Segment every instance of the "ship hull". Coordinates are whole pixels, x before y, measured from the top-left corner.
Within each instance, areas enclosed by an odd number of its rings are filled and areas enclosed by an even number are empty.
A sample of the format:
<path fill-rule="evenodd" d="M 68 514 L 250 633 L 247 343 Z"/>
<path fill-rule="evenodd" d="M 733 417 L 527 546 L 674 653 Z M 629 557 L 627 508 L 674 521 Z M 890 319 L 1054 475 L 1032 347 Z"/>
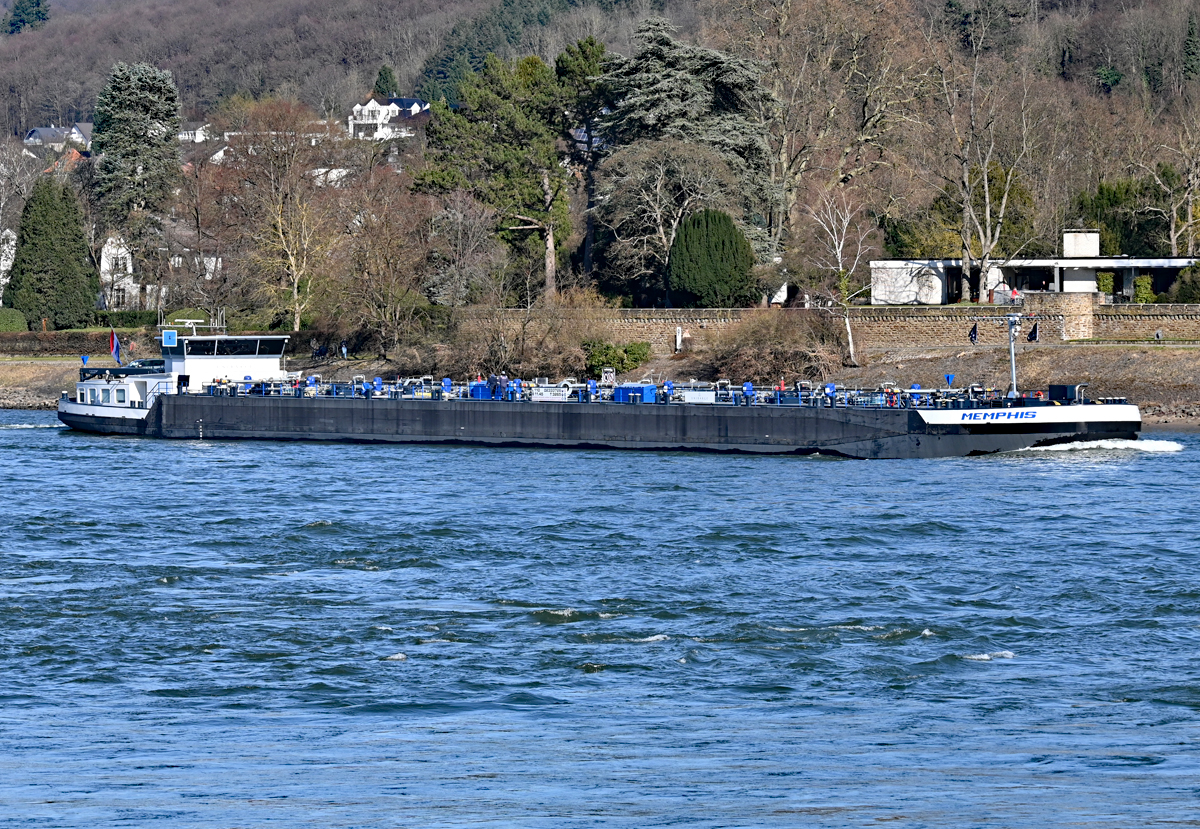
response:
<path fill-rule="evenodd" d="M 1137 438 L 1141 420 L 1134 405 L 1076 406 L 1035 410 L 1030 420 L 980 422 L 960 419 L 979 416 L 966 413 L 863 407 L 738 406 L 681 404 L 549 403 L 460 400 L 420 400 L 177 395 L 163 395 L 148 410 L 116 416 L 94 413 L 94 407 L 65 403 L 60 406 L 59 418 L 71 428 L 92 433 L 180 439 L 255 439 L 388 443 L 428 443 L 776 454 L 825 454 L 868 459 L 949 457 L 988 454 L 1074 441 Z"/>

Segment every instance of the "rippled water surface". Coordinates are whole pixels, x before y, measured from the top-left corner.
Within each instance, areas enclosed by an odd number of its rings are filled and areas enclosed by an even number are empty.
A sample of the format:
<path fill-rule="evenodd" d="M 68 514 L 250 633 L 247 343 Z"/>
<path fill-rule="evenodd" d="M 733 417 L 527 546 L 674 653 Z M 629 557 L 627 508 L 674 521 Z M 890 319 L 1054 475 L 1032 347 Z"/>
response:
<path fill-rule="evenodd" d="M 0 412 L 3 495 L 0 504 L 0 824 L 16 826 L 607 826 L 1175 826 L 1200 824 L 1200 439 L 1158 434 L 1152 442 L 957 460 L 875 462 L 580 451 L 157 441 L 90 437 L 56 428 L 53 413 Z"/>

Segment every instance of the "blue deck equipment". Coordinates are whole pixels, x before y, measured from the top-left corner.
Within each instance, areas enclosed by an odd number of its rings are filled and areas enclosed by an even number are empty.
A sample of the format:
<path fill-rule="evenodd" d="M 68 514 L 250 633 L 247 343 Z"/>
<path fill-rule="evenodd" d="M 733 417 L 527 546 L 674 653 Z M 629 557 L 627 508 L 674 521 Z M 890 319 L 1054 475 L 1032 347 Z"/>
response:
<path fill-rule="evenodd" d="M 617 403 L 655 403 L 657 398 L 657 387 L 654 385 L 640 384 L 622 384 L 614 388 L 613 400 Z"/>

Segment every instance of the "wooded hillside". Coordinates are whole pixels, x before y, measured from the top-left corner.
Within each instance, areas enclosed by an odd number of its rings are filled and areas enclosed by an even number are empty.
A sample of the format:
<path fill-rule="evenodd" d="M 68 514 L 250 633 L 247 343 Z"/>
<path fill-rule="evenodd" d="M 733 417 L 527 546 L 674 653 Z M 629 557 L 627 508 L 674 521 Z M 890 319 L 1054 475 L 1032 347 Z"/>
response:
<path fill-rule="evenodd" d="M 185 119 L 201 119 L 224 98 L 240 92 L 255 97 L 271 94 L 298 98 L 322 114 L 340 116 L 371 88 L 381 63 L 394 67 L 402 94 L 415 94 L 440 65 L 453 66 L 462 55 L 466 64 L 479 66 L 486 51 L 494 50 L 505 56 L 533 53 L 550 60 L 568 44 L 589 34 L 616 45 L 626 44 L 636 21 L 665 3 L 640 0 L 519 0 L 338 0 L 258 0 L 252 3 L 212 0 L 50 0 L 51 19 L 39 29 L 0 38 L 0 124 L 6 133 L 20 134 L 33 127 L 89 119 L 100 87 L 115 62 L 146 62 L 171 71 L 178 85 Z M 675 22 L 688 24 L 690 3 L 672 2 L 665 5 Z"/>

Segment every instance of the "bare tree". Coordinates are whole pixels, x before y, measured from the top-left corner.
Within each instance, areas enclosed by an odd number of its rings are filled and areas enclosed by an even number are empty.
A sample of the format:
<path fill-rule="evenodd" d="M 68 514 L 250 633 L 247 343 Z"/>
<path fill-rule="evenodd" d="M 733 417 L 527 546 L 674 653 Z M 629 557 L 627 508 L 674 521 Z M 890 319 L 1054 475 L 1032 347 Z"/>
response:
<path fill-rule="evenodd" d="M 473 294 L 482 291 L 490 276 L 505 266 L 505 251 L 495 238 L 496 212 L 472 197 L 469 193 L 459 190 L 449 194 L 441 200 L 441 208 L 433 218 L 431 242 L 431 271 L 426 278 L 425 293 L 437 304 L 454 306 L 464 304 Z"/>
<path fill-rule="evenodd" d="M 967 44 L 965 52 L 942 32 L 927 32 L 928 49 L 935 55 L 933 74 L 938 91 L 928 122 L 922 173 L 930 185 L 957 205 L 961 213 L 958 231 L 963 265 L 964 297 L 979 289 L 1000 246 L 1013 197 L 1022 170 L 1035 152 L 1045 114 L 1032 93 L 1033 83 L 1028 71 L 990 52 L 994 29 L 1003 19 L 1004 7 L 989 0 L 973 0 L 969 7 Z"/>
<path fill-rule="evenodd" d="M 377 335 L 383 356 L 394 353 L 406 339 L 410 339 L 419 326 L 421 309 L 429 305 L 422 291 L 430 244 L 429 234 L 434 205 L 432 197 L 413 194 L 406 180 L 384 165 L 374 170 L 349 191 L 347 202 L 349 237 L 345 246 L 346 266 L 337 285 L 337 299 L 344 312 L 350 311 Z"/>
<path fill-rule="evenodd" d="M 0 140 L 0 229 L 13 229 L 18 223 L 23 206 L 41 169 L 42 165 L 26 151 L 22 143 L 14 139 Z"/>
<path fill-rule="evenodd" d="M 661 288 L 676 233 L 683 220 L 696 211 L 706 208 L 729 209 L 737 198 L 738 186 L 736 176 L 718 154 L 704 147 L 675 140 L 636 143 L 615 153 L 601 165 L 597 172 L 598 186 L 597 211 L 599 220 L 613 235 L 615 244 L 609 254 L 628 281 L 641 283 L 643 293 L 652 293 Z"/>
<path fill-rule="evenodd" d="M 290 315 L 293 331 L 299 331 L 302 317 L 321 291 L 321 283 L 331 276 L 333 256 L 344 235 L 338 225 L 335 180 L 330 174 L 338 162 L 337 138 L 302 105 L 294 101 L 274 99 L 256 104 L 249 109 L 245 129 L 231 139 L 231 152 L 226 161 L 242 179 L 247 220 L 243 242 L 247 253 L 244 261 L 270 309 Z"/>
<path fill-rule="evenodd" d="M 821 179 L 824 189 L 869 174 L 886 161 L 885 151 L 893 129 L 909 120 L 927 88 L 927 61 L 912 28 L 913 10 L 904 0 L 708 0 L 703 4 L 708 25 L 704 33 L 711 43 L 762 62 L 773 103 L 760 113 L 768 131 L 772 155 L 771 183 L 782 193 L 782 210 L 770 220 L 772 239 L 776 247 L 797 218 L 796 209 L 809 178 Z"/>
<path fill-rule="evenodd" d="M 1132 151 L 1130 166 L 1133 171 L 1140 172 L 1152 186 L 1153 198 L 1137 208 L 1138 212 L 1161 218 L 1166 225 L 1165 236 L 1172 256 L 1179 256 L 1182 249 L 1186 249 L 1186 256 L 1195 256 L 1197 232 L 1200 228 L 1197 201 L 1200 197 L 1200 115 L 1195 104 L 1186 99 L 1178 114 L 1167 115 L 1159 124 L 1144 123 L 1131 146 Z"/>
<path fill-rule="evenodd" d="M 822 311 L 840 319 L 846 331 L 849 365 L 857 366 L 850 312 L 851 301 L 866 291 L 868 287 L 853 288 L 852 276 L 869 256 L 873 248 L 869 240 L 874 228 L 864 215 L 863 206 L 849 195 L 845 189 L 840 188 L 832 192 L 823 193 L 815 205 L 810 205 L 805 209 L 813 223 L 813 263 L 829 274 L 829 280 L 817 290 L 820 299 L 816 305 Z"/>

